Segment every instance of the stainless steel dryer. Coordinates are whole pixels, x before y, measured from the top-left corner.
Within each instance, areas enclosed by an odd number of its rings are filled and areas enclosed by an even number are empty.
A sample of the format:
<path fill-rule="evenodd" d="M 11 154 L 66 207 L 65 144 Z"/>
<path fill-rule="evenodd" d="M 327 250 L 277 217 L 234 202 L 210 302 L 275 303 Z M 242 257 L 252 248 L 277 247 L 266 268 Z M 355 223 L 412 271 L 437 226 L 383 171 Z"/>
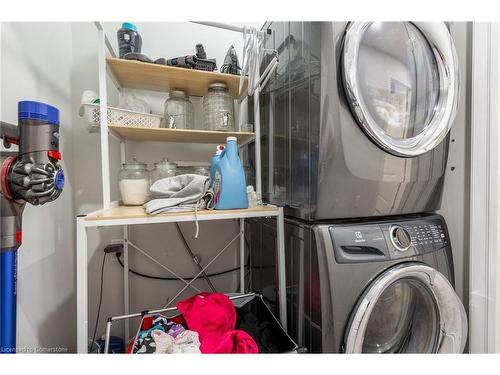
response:
<path fill-rule="evenodd" d="M 445 221 L 440 215 L 412 215 L 387 219 L 375 218 L 358 221 L 338 221 L 313 225 L 296 219 L 288 219 L 285 224 L 288 322 L 288 332 L 296 343 L 314 353 L 330 352 L 367 353 L 463 353 L 467 337 L 467 320 L 465 310 L 453 287 L 454 275 L 450 242 Z M 254 221 L 251 240 L 253 250 L 251 254 L 252 290 L 261 290 L 272 302 L 275 282 L 273 226 L 264 221 Z"/>
<path fill-rule="evenodd" d="M 395 22 L 354 22 L 350 23 L 278 22 L 265 24 L 271 31 L 264 47 L 277 49 L 281 61 L 275 75 L 261 95 L 261 114 L 263 154 L 263 195 L 269 202 L 285 206 L 287 215 L 308 220 L 380 216 L 434 211 L 439 208 L 448 151 L 448 132 L 453 123 L 458 102 L 460 81 L 455 46 L 445 23 Z"/>

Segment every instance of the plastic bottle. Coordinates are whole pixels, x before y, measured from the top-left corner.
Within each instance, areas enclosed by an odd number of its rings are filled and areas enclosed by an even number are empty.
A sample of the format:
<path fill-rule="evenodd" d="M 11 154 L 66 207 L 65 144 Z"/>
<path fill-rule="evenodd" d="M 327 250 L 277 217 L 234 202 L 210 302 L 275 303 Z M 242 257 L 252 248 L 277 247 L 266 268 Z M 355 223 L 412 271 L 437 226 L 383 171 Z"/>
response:
<path fill-rule="evenodd" d="M 140 53 L 142 45 L 142 39 L 140 35 L 137 30 L 137 28 L 133 23 L 124 22 L 121 27 L 117 32 L 117 36 L 119 48 L 119 57 L 122 58 L 128 53 L 134 52 L 135 53 Z"/>
<path fill-rule="evenodd" d="M 246 189 L 247 193 L 248 201 L 250 209 L 252 207 L 256 207 L 259 203 L 258 197 L 252 185 L 248 185 Z"/>
<path fill-rule="evenodd" d="M 244 209 L 248 208 L 248 201 L 245 177 L 241 161 L 238 155 L 237 137 L 227 137 L 226 147 L 221 153 L 219 161 L 215 163 L 214 170 L 214 174 L 213 187 L 215 195 L 215 209 L 225 210 L 228 209 Z"/>
<path fill-rule="evenodd" d="M 212 157 L 210 167 L 210 183 L 213 188 L 215 169 L 215 165 L 219 162 L 222 153 L 225 148 L 225 145 L 221 144 L 217 146 L 215 155 Z"/>

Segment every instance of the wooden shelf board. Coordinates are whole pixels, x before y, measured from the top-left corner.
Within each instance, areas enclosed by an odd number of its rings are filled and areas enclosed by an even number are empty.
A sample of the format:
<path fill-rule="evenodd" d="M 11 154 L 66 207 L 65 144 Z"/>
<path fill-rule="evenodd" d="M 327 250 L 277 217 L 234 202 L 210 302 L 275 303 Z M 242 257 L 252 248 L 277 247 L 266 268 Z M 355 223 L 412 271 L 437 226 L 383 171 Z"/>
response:
<path fill-rule="evenodd" d="M 183 129 L 153 128 L 135 127 L 116 125 L 109 125 L 109 128 L 120 136 L 125 139 L 143 141 L 160 141 L 167 142 L 190 143 L 197 143 L 214 144 L 225 143 L 227 137 L 232 136 L 237 137 L 239 146 L 245 144 L 255 137 L 255 133 L 251 132 L 228 132 L 214 131 Z"/>
<path fill-rule="evenodd" d="M 230 94 L 236 99 L 246 95 L 248 80 L 244 80 L 243 92 L 241 96 L 239 94 L 239 87 L 240 77 L 235 75 L 181 68 L 116 58 L 107 58 L 107 63 L 113 74 L 121 87 L 127 88 L 165 92 L 176 90 L 186 91 L 188 95 L 197 96 L 203 96 L 207 94 L 208 90 L 208 86 L 212 83 L 225 83 L 228 87 Z"/>
<path fill-rule="evenodd" d="M 195 216 L 194 212 L 184 212 L 164 213 L 156 215 L 150 215 L 146 214 L 145 209 L 141 206 L 120 206 L 90 214 L 85 217 L 85 221 L 98 221 L 132 219 L 149 219 L 153 218 L 157 220 L 168 222 L 175 222 L 177 218 L 185 219 L 191 217 L 194 221 Z M 278 209 L 275 205 L 265 205 L 246 209 L 230 210 L 201 210 L 197 212 L 198 220 L 203 221 L 214 219 L 228 218 L 235 217 L 258 217 L 267 215 L 272 216 L 277 215 Z"/>

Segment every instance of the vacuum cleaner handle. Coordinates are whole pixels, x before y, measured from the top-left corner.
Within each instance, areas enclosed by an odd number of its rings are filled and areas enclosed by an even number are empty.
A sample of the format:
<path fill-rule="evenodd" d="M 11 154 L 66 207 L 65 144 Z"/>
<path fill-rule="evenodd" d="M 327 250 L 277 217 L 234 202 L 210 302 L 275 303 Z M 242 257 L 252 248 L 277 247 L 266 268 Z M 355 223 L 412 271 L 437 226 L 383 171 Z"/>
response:
<path fill-rule="evenodd" d="M 11 144 L 18 144 L 19 142 L 19 129 L 16 125 L 2 121 L 0 121 L 0 138 L 4 140 L 4 144 L 6 148 L 9 148 Z"/>

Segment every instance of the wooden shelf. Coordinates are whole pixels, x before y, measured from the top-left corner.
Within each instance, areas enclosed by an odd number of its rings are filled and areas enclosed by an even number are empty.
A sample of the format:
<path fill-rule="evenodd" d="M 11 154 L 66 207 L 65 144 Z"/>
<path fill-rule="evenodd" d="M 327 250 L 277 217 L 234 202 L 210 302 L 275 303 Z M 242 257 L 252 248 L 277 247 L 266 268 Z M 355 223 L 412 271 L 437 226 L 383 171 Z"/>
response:
<path fill-rule="evenodd" d="M 242 96 L 239 95 L 239 87 L 240 77 L 235 75 L 181 68 L 116 58 L 107 58 L 107 63 L 113 74 L 120 85 L 125 88 L 148 90 L 166 92 L 174 90 L 182 90 L 193 96 L 203 96 L 207 94 L 209 85 L 213 83 L 225 83 L 228 87 L 230 94 L 236 99 L 246 95 L 248 81 L 245 79 Z"/>
<path fill-rule="evenodd" d="M 195 143 L 216 144 L 225 143 L 227 137 L 232 136 L 237 138 L 239 146 L 245 144 L 254 139 L 255 135 L 253 132 L 229 132 L 198 130 L 177 129 L 159 128 L 151 128 L 133 127 L 117 125 L 109 125 L 109 128 L 123 138 L 128 140 L 149 141 L 177 142 L 182 143 Z"/>
<path fill-rule="evenodd" d="M 246 209 L 230 210 L 202 210 L 198 211 L 196 217 L 194 212 L 182 212 L 164 213 L 156 215 L 147 215 L 143 206 L 119 206 L 112 208 L 95 212 L 85 216 L 85 221 L 89 222 L 93 222 L 98 226 L 114 225 L 133 224 L 162 223 L 172 222 L 193 221 L 222 220 L 236 218 L 248 218 L 255 217 L 276 216 L 280 213 L 278 207 L 271 205 L 264 205 Z M 124 221 L 130 221 L 125 224 Z"/>

